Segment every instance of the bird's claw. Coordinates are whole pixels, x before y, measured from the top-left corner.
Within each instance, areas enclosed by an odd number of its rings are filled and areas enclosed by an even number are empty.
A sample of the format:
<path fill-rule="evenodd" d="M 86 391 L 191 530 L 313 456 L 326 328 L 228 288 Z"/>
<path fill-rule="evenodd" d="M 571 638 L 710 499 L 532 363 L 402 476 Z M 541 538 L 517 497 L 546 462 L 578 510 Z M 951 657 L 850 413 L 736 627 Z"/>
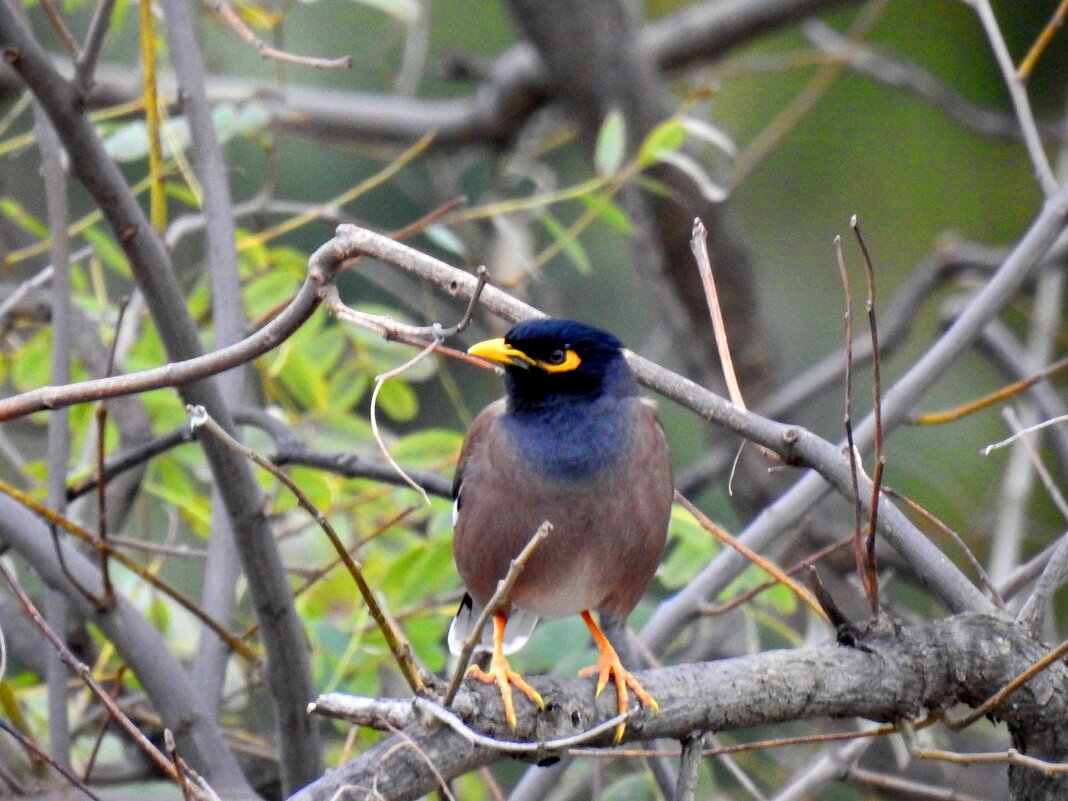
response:
<path fill-rule="evenodd" d="M 544 701 L 538 692 L 517 672 L 512 669 L 506 658 L 494 656 L 491 662 L 489 670 L 485 671 L 476 665 L 471 667 L 468 672 L 471 677 L 483 683 L 496 684 L 500 691 L 506 719 L 511 728 L 514 732 L 517 727 L 517 720 L 512 695 L 512 684 L 541 709 L 545 709 Z"/>
<path fill-rule="evenodd" d="M 631 673 L 624 668 L 615 652 L 602 652 L 596 664 L 581 670 L 579 676 L 588 676 L 597 674 L 598 679 L 595 691 L 595 699 L 598 698 L 607 685 L 609 677 L 615 682 L 617 689 L 617 711 L 621 716 L 627 713 L 629 702 L 628 688 L 632 690 L 642 705 L 651 709 L 654 714 L 658 714 L 659 710 L 658 704 Z M 625 730 L 625 723 L 621 723 L 615 728 L 614 744 L 620 744 Z"/>

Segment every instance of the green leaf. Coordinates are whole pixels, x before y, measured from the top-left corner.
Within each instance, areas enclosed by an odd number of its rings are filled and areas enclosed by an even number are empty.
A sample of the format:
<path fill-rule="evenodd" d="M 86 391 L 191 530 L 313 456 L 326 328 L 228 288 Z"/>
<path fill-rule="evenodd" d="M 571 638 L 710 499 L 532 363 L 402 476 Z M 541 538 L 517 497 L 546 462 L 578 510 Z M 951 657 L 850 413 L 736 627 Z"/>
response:
<path fill-rule="evenodd" d="M 663 160 L 664 155 L 678 150 L 686 140 L 686 130 L 682 122 L 676 118 L 671 118 L 657 125 L 645 139 L 640 146 L 637 158 L 638 164 L 643 168 L 651 166 Z"/>
<path fill-rule="evenodd" d="M 121 277 L 129 277 L 131 274 L 128 261 L 122 249 L 108 233 L 98 226 L 93 226 L 83 231 L 83 236 L 92 246 L 104 265 Z"/>
<path fill-rule="evenodd" d="M 392 557 L 388 568 L 378 585 L 390 588 L 393 605 L 405 605 L 425 600 L 427 595 L 450 585 L 455 574 L 451 567 L 452 559 L 452 544 L 448 539 L 434 541 L 418 540 L 401 553 Z"/>
<path fill-rule="evenodd" d="M 597 215 L 599 219 L 611 228 L 624 234 L 632 233 L 632 227 L 624 210 L 607 197 L 595 194 L 581 195 L 582 202 Z"/>
<path fill-rule="evenodd" d="M 784 584 L 778 583 L 758 595 L 755 600 L 768 606 L 784 614 L 789 615 L 796 611 L 798 603 L 798 598 L 790 588 Z"/>
<path fill-rule="evenodd" d="M 0 199 L 0 213 L 14 224 L 35 236 L 41 238 L 47 238 L 49 234 L 48 227 L 33 216 L 17 201 L 9 198 Z"/>
<path fill-rule="evenodd" d="M 162 597 L 157 594 L 155 594 L 150 602 L 147 615 L 150 621 L 162 632 L 166 633 L 169 629 L 170 621 L 169 607 Z"/>
<path fill-rule="evenodd" d="M 377 397 L 378 404 L 382 411 L 392 419 L 401 422 L 413 419 L 418 411 L 418 401 L 414 391 L 406 382 L 396 379 L 389 379 L 382 384 Z"/>
<path fill-rule="evenodd" d="M 306 422 L 315 426 L 315 435 L 309 438 L 309 444 L 319 447 L 333 450 L 354 449 L 366 445 L 371 439 L 370 423 L 366 418 L 335 408 L 331 404 L 329 408 L 316 410 L 307 416 Z"/>
<path fill-rule="evenodd" d="M 301 351 L 295 348 L 288 348 L 284 361 L 284 368 L 277 371 L 280 382 L 296 402 L 306 409 L 321 409 L 330 405 L 326 381 L 319 364 L 309 358 Z"/>
<path fill-rule="evenodd" d="M 594 161 L 597 172 L 604 177 L 617 173 L 622 165 L 626 147 L 626 140 L 625 121 L 621 111 L 614 109 L 608 113 L 601 126 L 597 137 L 594 154 Z"/>
<path fill-rule="evenodd" d="M 198 537 L 206 538 L 209 532 L 211 508 L 210 499 L 204 495 L 196 491 L 186 472 L 170 458 L 157 459 L 150 478 L 143 485 L 147 493 L 170 504 L 189 525 L 191 529 Z"/>
<path fill-rule="evenodd" d="M 14 358 L 11 373 L 12 380 L 17 388 L 24 391 L 49 384 L 50 371 L 51 329 L 42 329 L 31 336 L 19 350 Z"/>
<path fill-rule="evenodd" d="M 405 620 L 404 628 L 414 650 L 429 670 L 436 673 L 444 670 L 446 661 L 446 649 L 443 645 L 446 626 L 445 621 L 437 617 L 424 617 Z"/>
<path fill-rule="evenodd" d="M 328 512 L 333 505 L 340 482 L 337 477 L 320 470 L 295 465 L 289 472 L 291 478 L 313 505 L 321 511 Z M 274 505 L 274 512 L 282 512 L 298 507 L 296 499 L 292 492 L 283 488 Z"/>
<path fill-rule="evenodd" d="M 247 283 L 244 294 L 245 305 L 248 315 L 253 318 L 258 318 L 294 295 L 296 288 L 292 277 L 284 272 L 269 270 L 258 276 Z"/>
<path fill-rule="evenodd" d="M 327 393 L 329 397 L 331 407 L 338 411 L 349 411 L 359 403 L 370 384 L 370 377 L 366 372 L 357 368 L 350 364 L 345 364 L 340 369 L 330 372 L 327 382 Z"/>
<path fill-rule="evenodd" d="M 588 274 L 592 268 L 590 260 L 584 249 L 576 238 L 558 221 L 547 211 L 542 211 L 539 216 L 545 228 L 559 247 L 575 265 L 581 274 Z"/>
<path fill-rule="evenodd" d="M 186 184 L 173 181 L 169 181 L 164 185 L 164 190 L 167 197 L 175 200 L 190 208 L 198 209 L 202 206 L 197 197 L 190 188 Z"/>
<path fill-rule="evenodd" d="M 463 434 L 457 431 L 442 429 L 425 429 L 402 437 L 391 449 L 391 453 L 395 459 L 409 466 L 425 468 L 439 466 L 457 455 L 463 440 Z"/>
<path fill-rule="evenodd" d="M 674 589 L 685 585 L 712 557 L 716 551 L 715 541 L 697 522 L 690 513 L 678 505 L 672 507 L 669 534 L 669 553 L 658 568 L 657 576 L 667 588 Z"/>

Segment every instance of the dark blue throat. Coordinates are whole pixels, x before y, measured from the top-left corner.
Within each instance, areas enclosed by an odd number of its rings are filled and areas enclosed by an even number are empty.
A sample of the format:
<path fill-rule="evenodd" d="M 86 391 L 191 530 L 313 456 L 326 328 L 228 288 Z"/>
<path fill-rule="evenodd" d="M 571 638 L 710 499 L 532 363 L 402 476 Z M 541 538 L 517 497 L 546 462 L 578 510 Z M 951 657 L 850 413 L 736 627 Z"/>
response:
<path fill-rule="evenodd" d="M 626 398 L 601 395 L 597 400 L 572 402 L 544 408 L 508 413 L 503 422 L 517 449 L 531 464 L 538 478 L 549 481 L 573 482 L 596 479 L 598 475 L 618 462 L 628 444 L 628 433 L 625 418 Z"/>
<path fill-rule="evenodd" d="M 596 480 L 598 474 L 617 464 L 629 443 L 628 412 L 639 389 L 621 357 L 590 385 L 572 385 L 568 391 L 531 392 L 532 387 L 509 383 L 508 411 L 503 421 L 518 450 L 531 464 L 536 475 L 542 480 L 569 482 Z M 556 375 L 541 386 L 555 383 Z M 515 376 L 521 380 L 527 376 Z"/>

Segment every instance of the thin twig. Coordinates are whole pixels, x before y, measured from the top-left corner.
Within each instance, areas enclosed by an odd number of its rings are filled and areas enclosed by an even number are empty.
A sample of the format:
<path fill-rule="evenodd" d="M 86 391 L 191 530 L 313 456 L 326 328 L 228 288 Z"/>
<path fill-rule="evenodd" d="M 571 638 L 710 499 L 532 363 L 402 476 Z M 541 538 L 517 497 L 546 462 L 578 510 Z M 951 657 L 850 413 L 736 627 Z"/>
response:
<path fill-rule="evenodd" d="M 179 756 L 173 733 L 169 728 L 164 728 L 164 738 L 165 746 L 176 771 L 178 778 L 178 783 L 181 790 L 184 801 L 192 801 L 190 789 L 183 768 L 183 762 Z"/>
<path fill-rule="evenodd" d="M 410 688 L 418 695 L 422 695 L 426 690 L 410 644 L 385 608 L 381 606 L 363 575 L 361 566 L 352 558 L 328 519 L 311 501 L 299 486 L 284 472 L 250 448 L 235 439 L 212 419 L 201 406 L 187 407 L 192 427 L 202 427 L 233 451 L 247 458 L 270 473 L 292 492 L 299 505 L 309 513 L 325 533 L 351 575 L 380 630 Z"/>
<path fill-rule="evenodd" d="M 231 634 L 197 605 L 168 583 L 122 552 L 113 549 L 110 544 L 102 543 L 91 533 L 77 525 L 68 518 L 57 514 L 27 494 L 0 480 L 0 492 L 10 497 L 49 523 L 52 529 L 61 528 L 97 550 L 106 550 L 107 554 L 149 584 L 171 598 L 219 636 L 227 645 L 250 664 L 259 663 L 259 654 Z M 95 596 L 78 584 L 74 584 L 91 603 L 96 604 Z M 58 558 L 63 562 L 62 550 L 54 537 Z M 72 574 L 65 570 L 65 577 L 72 580 Z"/>
<path fill-rule="evenodd" d="M 704 616 L 715 616 L 724 614 L 751 600 L 767 590 L 780 584 L 776 579 L 770 579 L 733 597 L 728 601 L 719 605 L 703 604 L 698 607 L 698 613 Z M 785 571 L 787 575 L 793 576 L 802 570 L 819 562 L 825 558 L 850 545 L 854 542 L 854 536 L 851 534 L 818 550 L 809 556 L 793 565 Z"/>
<path fill-rule="evenodd" d="M 8 733 L 36 758 L 46 763 L 64 778 L 72 785 L 94 801 L 103 801 L 85 783 L 70 771 L 60 764 L 45 750 L 7 721 L 4 717 L 0 717 L 0 729 Z"/>
<path fill-rule="evenodd" d="M 348 548 L 347 552 L 352 555 L 363 546 L 401 522 L 419 507 L 413 505 L 406 508 L 381 524 L 371 533 L 359 539 Z M 325 565 L 314 570 L 307 576 L 303 584 L 293 590 L 293 595 L 295 600 L 313 587 L 343 562 L 341 556 L 337 556 Z M 242 640 L 249 640 L 259 629 L 259 621 L 253 621 L 244 632 L 240 635 Z"/>
<path fill-rule="evenodd" d="M 1068 357 L 1061 359 L 1040 371 L 1024 379 L 1011 383 L 977 399 L 952 409 L 916 415 L 908 421 L 917 425 L 936 425 L 953 422 L 1014 396 L 1056 373 L 1068 367 Z"/>
<path fill-rule="evenodd" d="M 1016 765 L 1033 769 L 1049 776 L 1068 773 L 1068 763 L 1055 763 L 1022 754 L 1014 747 L 1001 752 L 964 753 L 934 749 L 909 748 L 909 754 L 918 759 L 939 761 L 962 765 L 999 763 Z"/>
<path fill-rule="evenodd" d="M 807 565 L 809 582 L 817 599 L 825 613 L 828 620 L 836 629 L 838 643 L 846 642 L 851 645 L 855 644 L 859 639 L 859 634 L 856 627 L 840 608 L 834 598 L 826 588 L 814 565 Z"/>
<path fill-rule="evenodd" d="M 35 624 L 55 648 L 63 662 L 82 680 L 112 716 L 156 766 L 174 781 L 178 781 L 177 771 L 174 765 L 138 728 L 112 699 L 110 695 L 95 679 L 90 668 L 75 657 L 55 632 L 50 627 L 4 563 L 0 559 L 0 573 L 7 583 Z M 198 797 L 204 795 L 198 791 Z"/>
<path fill-rule="evenodd" d="M 722 311 L 707 249 L 707 230 L 699 217 L 694 219 L 690 244 L 697 263 L 713 327 L 717 348 L 730 398 L 737 407 L 744 410 L 747 408 L 738 382 L 731 355 Z"/>
<path fill-rule="evenodd" d="M 105 460 L 106 448 L 106 428 L 109 409 L 105 399 L 98 403 L 94 416 L 97 433 L 97 454 L 96 475 L 98 530 L 98 538 L 103 545 L 107 546 L 107 502 Z M 120 300 L 114 334 L 109 348 L 104 377 L 110 377 L 114 372 L 117 349 L 124 319 L 130 302 L 130 296 L 126 295 Z M 114 593 L 106 547 L 98 549 L 103 586 L 103 600 L 108 609 L 114 602 Z"/>
<path fill-rule="evenodd" d="M 481 640 L 481 632 L 490 616 L 494 614 L 508 596 L 530 557 L 552 530 L 552 522 L 544 521 L 518 555 L 511 561 L 507 574 L 499 581 L 495 591 L 477 619 L 468 638 L 463 645 L 454 674 L 442 702 L 445 707 L 449 706 L 453 701 L 465 675 L 468 663 L 477 645 Z"/>
<path fill-rule="evenodd" d="M 1068 521 L 1068 503 L 1054 481 L 1041 456 L 1030 437 L 1022 436 L 1020 441 L 1044 487 L 1063 518 Z M 1011 405 L 1003 410 L 1002 415 L 1011 429 L 1018 432 L 1023 427 L 1020 419 Z"/>
<path fill-rule="evenodd" d="M 713 757 L 764 749 L 797 745 L 807 745 L 882 736 L 895 733 L 899 730 L 896 725 L 888 724 L 876 728 L 853 732 L 841 732 L 770 739 L 730 745 L 722 745 L 702 750 L 702 757 Z M 608 751 L 601 749 L 573 749 L 572 754 L 580 756 L 624 757 L 628 758 L 657 756 L 678 757 L 681 752 L 649 749 L 615 749 Z M 930 722 L 913 725 L 917 729 L 930 725 Z"/>
<path fill-rule="evenodd" d="M 211 0 L 210 5 L 213 10 L 218 13 L 238 36 L 256 49 L 260 56 L 264 58 L 311 67 L 317 69 L 340 68 L 350 68 L 354 62 L 351 55 L 332 59 L 295 55 L 272 47 L 259 38 L 244 22 L 233 8 L 224 0 Z"/>
<path fill-rule="evenodd" d="M 379 430 L 377 418 L 377 398 L 385 381 L 402 374 L 438 348 L 446 337 L 452 336 L 465 330 L 470 323 L 482 292 L 488 280 L 488 271 L 483 265 L 477 269 L 477 283 L 475 289 L 459 322 L 453 326 L 446 328 L 437 323 L 424 327 L 405 326 L 406 333 L 413 336 L 429 335 L 435 337 L 420 352 L 401 365 L 375 377 L 375 384 L 370 401 L 370 422 L 372 434 L 384 457 L 407 484 L 421 494 L 426 505 L 430 506 L 430 499 L 427 492 L 421 485 L 414 481 L 394 459 L 384 441 Z M 336 294 L 336 286 L 331 286 L 332 294 Z M 332 310 L 335 304 L 331 303 Z"/>
<path fill-rule="evenodd" d="M 40 5 L 45 12 L 49 19 L 68 55 L 72 60 L 76 60 L 79 56 L 79 52 L 77 44 L 64 23 L 58 11 L 51 0 L 40 0 Z"/>
<path fill-rule="evenodd" d="M 834 239 L 835 254 L 843 289 L 846 307 L 844 315 L 845 341 L 844 404 L 843 422 L 846 436 L 853 496 L 854 525 L 853 530 L 854 555 L 859 579 L 867 594 L 867 580 L 862 533 L 862 508 L 859 491 L 858 456 L 853 434 L 852 419 L 852 352 L 853 332 L 852 328 L 853 306 L 853 297 L 841 243 L 841 237 L 836 235 Z"/>
<path fill-rule="evenodd" d="M 871 498 L 866 541 L 866 587 L 873 618 L 879 615 L 878 579 L 875 548 L 881 482 L 885 464 L 883 444 L 881 370 L 875 299 L 875 277 L 873 264 L 858 223 L 857 216 L 853 215 L 851 225 L 864 259 L 867 293 L 866 307 L 869 319 L 872 347 L 874 439 L 874 455 L 875 461 L 872 478 Z"/>
<path fill-rule="evenodd" d="M 112 720 L 109 715 L 102 715 L 98 727 L 94 741 L 87 758 L 82 773 L 83 781 L 89 784 L 99 751 Z M 127 664 L 121 664 L 116 672 L 113 680 L 111 693 L 113 698 L 117 698 L 122 691 L 124 678 L 127 668 Z"/>
<path fill-rule="evenodd" d="M 1050 602 L 1068 574 L 1068 537 L 1062 535 L 1052 545 L 1047 559 L 1032 592 L 1016 615 L 1016 622 L 1026 627 L 1038 636 L 1046 616 L 1052 608 Z"/>
<path fill-rule="evenodd" d="M 680 493 L 675 491 L 674 500 L 692 514 L 700 526 L 723 542 L 736 550 L 753 563 L 773 576 L 780 582 L 784 584 L 824 620 L 830 620 L 818 601 L 811 592 L 795 581 L 780 568 L 745 546 L 736 538 L 717 525 L 697 507 Z"/>
<path fill-rule="evenodd" d="M 143 75 L 142 79 L 148 146 L 150 186 L 150 221 L 156 232 L 162 234 L 166 227 L 167 208 L 166 203 L 164 165 L 160 133 L 162 126 L 156 75 L 157 61 L 156 57 L 155 26 L 151 2 L 139 2 L 139 34 Z"/>
<path fill-rule="evenodd" d="M 1045 421 L 1040 422 L 1022 429 L 1014 433 L 1009 437 L 986 446 L 981 451 L 982 455 L 987 456 L 994 451 L 1003 448 L 1024 437 L 1047 427 L 1059 424 L 1064 422 L 1068 422 L 1068 415 L 1062 415 Z"/>
<path fill-rule="evenodd" d="M 1057 8 L 1046 26 L 1036 39 L 1029 51 L 1016 70 L 1016 76 L 1019 81 L 1026 82 L 1030 77 L 1039 58 L 1055 35 L 1063 26 L 1068 9 L 1068 0 L 1061 0 Z"/>
<path fill-rule="evenodd" d="M 186 422 L 166 434 L 159 436 L 148 442 L 137 445 L 105 461 L 102 477 L 105 483 L 112 480 L 117 476 L 150 460 L 156 456 L 182 444 L 195 441 L 195 434 Z M 72 501 L 96 489 L 101 484 L 101 475 L 99 465 L 96 472 L 68 485 L 67 490 L 67 500 Z"/>
<path fill-rule="evenodd" d="M 94 414 L 97 438 L 96 443 L 97 505 L 98 539 L 105 547 L 107 543 L 107 500 L 105 470 L 106 432 L 108 409 L 106 402 L 100 402 L 97 407 Z M 106 548 L 99 548 L 98 552 L 103 588 L 102 600 L 106 608 L 110 608 L 114 601 L 114 591 L 111 580 L 108 556 Z"/>
<path fill-rule="evenodd" d="M 1055 195 L 1059 187 L 1041 141 L 1025 86 L 1018 76 L 1009 51 L 989 0 L 966 0 L 976 11 L 1008 89 L 1034 171 L 1043 192 L 1047 196 Z"/>
<path fill-rule="evenodd" d="M 888 791 L 892 797 L 908 798 L 917 801 L 925 800 L 930 801 L 989 801 L 984 798 L 963 792 L 954 787 L 943 787 L 921 783 L 911 779 L 861 768 L 852 764 L 847 769 L 843 778 L 872 789 Z"/>
<path fill-rule="evenodd" d="M 428 767 L 438 783 L 440 796 L 445 801 L 456 801 L 447 781 L 424 749 L 406 732 L 385 721 L 384 726 L 389 731 L 400 741 L 394 745 L 383 755 L 383 759 L 388 758 L 390 752 L 406 746 L 412 749 Z"/>
<path fill-rule="evenodd" d="M 97 61 L 110 23 L 116 0 L 100 0 L 94 13 L 79 56 L 75 62 L 75 78 L 82 93 L 87 97 L 92 87 Z"/>
<path fill-rule="evenodd" d="M 620 714 L 576 735 L 545 741 L 524 743 L 498 740 L 481 734 L 473 730 L 451 711 L 427 698 L 417 698 L 412 702 L 416 709 L 427 712 L 459 733 L 473 744 L 499 751 L 515 754 L 530 754 L 549 753 L 563 750 L 586 743 L 613 729 L 618 725 L 626 722 L 631 713 Z"/>
<path fill-rule="evenodd" d="M 369 412 L 371 433 L 383 456 L 408 486 L 420 493 L 425 504 L 429 506 L 431 502 L 427 491 L 406 473 L 399 463 L 394 459 L 382 437 L 378 424 L 377 415 L 377 399 L 382 387 L 387 380 L 405 372 L 434 351 L 442 342 L 441 338 L 436 338 L 414 356 L 399 366 L 380 374 L 375 377 L 375 384 L 371 395 Z"/>
<path fill-rule="evenodd" d="M 571 748 L 596 738 L 626 721 L 630 714 L 620 714 L 578 734 L 546 741 L 518 742 L 497 740 L 475 732 L 455 713 L 429 698 L 401 699 L 374 698 L 335 693 L 321 695 L 308 706 L 308 712 L 346 720 L 358 725 L 387 730 L 403 729 L 425 713 L 448 725 L 472 743 L 496 751 L 513 754 L 531 754 L 547 756 L 551 753 Z"/>
<path fill-rule="evenodd" d="M 889 486 L 884 486 L 882 491 L 887 495 L 900 501 L 915 512 L 925 518 L 952 541 L 962 552 L 975 571 L 980 580 L 989 592 L 996 605 L 1000 608 L 1005 609 L 1005 600 L 994 585 L 988 573 L 961 537 L 945 522 L 928 510 L 904 494 Z"/>
<path fill-rule="evenodd" d="M 690 243 L 697 265 L 709 311 L 725 383 L 732 402 L 741 410 L 747 410 L 733 363 L 726 331 L 726 324 L 722 313 L 707 247 L 707 230 L 700 218 L 695 218 Z M 760 445 L 756 445 L 758 451 L 766 458 L 780 464 L 781 460 L 775 453 Z M 735 465 L 744 445 L 744 440 L 735 459 Z M 731 481 L 727 490 L 731 495 Z"/>

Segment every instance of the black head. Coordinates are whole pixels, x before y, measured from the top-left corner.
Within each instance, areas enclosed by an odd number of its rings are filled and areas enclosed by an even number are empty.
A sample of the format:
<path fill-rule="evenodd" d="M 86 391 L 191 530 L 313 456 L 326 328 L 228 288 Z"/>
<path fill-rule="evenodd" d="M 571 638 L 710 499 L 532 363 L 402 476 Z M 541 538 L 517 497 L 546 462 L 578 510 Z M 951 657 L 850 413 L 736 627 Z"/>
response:
<path fill-rule="evenodd" d="M 615 336 L 604 331 L 575 321 L 559 318 L 522 321 L 502 338 L 484 341 L 471 347 L 469 353 L 503 365 L 506 371 L 509 394 L 513 400 L 533 402 L 597 397 L 606 393 L 625 395 L 636 394 L 637 388 L 622 353 L 623 345 Z"/>

